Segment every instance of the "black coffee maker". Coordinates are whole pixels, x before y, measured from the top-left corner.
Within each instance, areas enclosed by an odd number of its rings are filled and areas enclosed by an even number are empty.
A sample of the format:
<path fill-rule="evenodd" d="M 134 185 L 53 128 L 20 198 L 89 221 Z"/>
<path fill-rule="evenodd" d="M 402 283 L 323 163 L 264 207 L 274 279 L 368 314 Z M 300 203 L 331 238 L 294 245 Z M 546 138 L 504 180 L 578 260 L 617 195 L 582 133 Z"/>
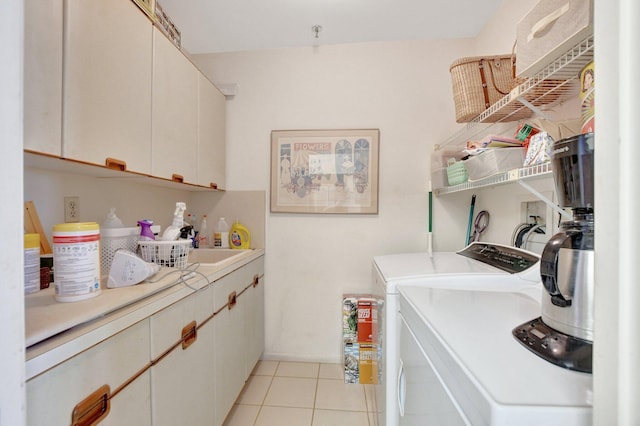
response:
<path fill-rule="evenodd" d="M 541 357 L 563 368 L 592 373 L 594 269 L 594 185 L 593 172 L 594 134 L 590 132 L 554 142 L 552 156 L 552 170 L 560 206 L 572 209 L 573 219 L 561 223 L 559 231 L 547 243 L 541 256 L 540 266 L 542 283 L 546 291 L 541 300 L 542 316 L 513 329 L 513 335 L 525 346 Z"/>

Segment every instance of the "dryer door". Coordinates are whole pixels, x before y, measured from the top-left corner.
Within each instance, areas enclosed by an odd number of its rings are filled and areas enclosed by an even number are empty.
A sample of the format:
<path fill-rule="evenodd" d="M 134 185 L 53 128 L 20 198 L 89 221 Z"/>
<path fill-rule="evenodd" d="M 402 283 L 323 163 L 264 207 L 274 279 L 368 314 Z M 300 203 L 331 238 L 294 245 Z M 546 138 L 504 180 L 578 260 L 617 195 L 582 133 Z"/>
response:
<path fill-rule="evenodd" d="M 452 398 L 448 390 L 443 384 L 433 365 L 419 344 L 415 336 L 400 313 L 400 361 L 398 387 L 396 394 L 400 413 L 400 426 L 413 426 L 436 425 L 461 426 L 471 425 Z"/>

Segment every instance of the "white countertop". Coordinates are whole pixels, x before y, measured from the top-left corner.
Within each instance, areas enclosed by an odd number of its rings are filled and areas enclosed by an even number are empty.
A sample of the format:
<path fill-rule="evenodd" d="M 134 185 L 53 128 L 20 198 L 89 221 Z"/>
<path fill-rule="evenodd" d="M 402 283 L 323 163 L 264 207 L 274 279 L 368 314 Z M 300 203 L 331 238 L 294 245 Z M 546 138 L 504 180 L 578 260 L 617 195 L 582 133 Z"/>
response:
<path fill-rule="evenodd" d="M 103 288 L 101 294 L 93 298 L 81 301 L 61 303 L 55 300 L 53 287 L 25 296 L 25 330 L 27 379 L 32 377 L 141 320 L 192 293 L 195 289 L 199 289 L 239 268 L 264 254 L 264 249 L 245 250 L 233 257 L 217 263 L 199 265 L 192 277 L 186 279 L 189 287 L 180 281 L 180 275 L 172 268 L 164 268 L 148 281 L 133 286 L 113 289 Z"/>

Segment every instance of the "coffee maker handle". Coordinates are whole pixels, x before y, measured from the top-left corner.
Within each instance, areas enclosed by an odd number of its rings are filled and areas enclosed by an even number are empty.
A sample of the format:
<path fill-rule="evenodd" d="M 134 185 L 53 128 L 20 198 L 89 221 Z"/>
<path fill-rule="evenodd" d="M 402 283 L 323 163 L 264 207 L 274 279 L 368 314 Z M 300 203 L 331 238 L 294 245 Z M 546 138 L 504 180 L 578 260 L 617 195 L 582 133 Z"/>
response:
<path fill-rule="evenodd" d="M 552 302 L 558 306 L 562 305 L 567 306 L 571 304 L 571 300 L 566 300 L 561 293 L 557 284 L 557 267 L 559 250 L 564 247 L 567 241 L 572 239 L 575 235 L 579 234 L 579 231 L 568 230 L 568 231 L 557 233 L 547 242 L 541 256 L 540 270 L 542 282 L 545 289 L 552 297 Z"/>

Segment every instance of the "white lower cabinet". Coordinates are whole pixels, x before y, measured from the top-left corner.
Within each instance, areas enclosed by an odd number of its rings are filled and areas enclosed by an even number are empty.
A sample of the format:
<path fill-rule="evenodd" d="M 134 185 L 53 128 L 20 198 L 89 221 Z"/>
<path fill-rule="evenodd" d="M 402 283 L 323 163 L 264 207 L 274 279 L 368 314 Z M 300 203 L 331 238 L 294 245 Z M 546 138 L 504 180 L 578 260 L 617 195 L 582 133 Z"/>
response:
<path fill-rule="evenodd" d="M 38 426 L 45 425 L 66 425 L 73 424 L 72 417 L 75 409 L 78 418 L 89 418 L 92 414 L 83 414 L 79 404 L 105 385 L 109 386 L 109 391 L 95 395 L 94 401 L 99 404 L 93 404 L 89 401 L 81 406 L 89 407 L 93 406 L 105 408 L 93 410 L 95 416 L 99 416 L 102 411 L 106 411 L 106 416 L 100 425 L 132 426 L 151 425 L 150 392 L 150 376 L 148 371 L 136 377 L 137 373 L 144 370 L 150 364 L 149 341 L 149 320 L 145 319 L 122 331 L 93 347 L 71 358 L 51 369 L 27 381 L 27 415 L 28 425 Z M 105 402 L 108 400 L 110 406 L 107 413 Z M 131 383 L 127 384 L 131 378 L 135 378 Z M 81 421 L 76 424 L 89 424 Z"/>
<path fill-rule="evenodd" d="M 260 334 L 264 333 L 263 315 L 259 325 L 256 316 L 253 325 L 248 325 L 249 312 L 259 312 L 264 308 L 254 305 L 259 298 L 253 297 L 258 289 L 262 290 L 262 283 L 254 288 L 253 283 L 254 276 L 263 276 L 264 264 L 263 257 L 255 260 L 236 272 L 223 278 L 214 284 L 216 310 L 220 312 L 214 317 L 215 341 L 215 393 L 216 417 L 214 425 L 221 426 L 242 389 L 249 374 L 255 365 L 264 348 L 264 339 L 258 348 L 251 350 L 252 335 L 246 332 L 248 327 L 261 329 Z"/>
<path fill-rule="evenodd" d="M 213 287 L 209 286 L 168 307 L 151 317 L 151 349 L 154 365 L 151 369 L 152 409 L 153 424 L 159 426 L 163 425 L 172 426 L 181 424 L 190 425 L 205 425 L 212 424 L 214 416 L 214 388 L 215 378 L 213 369 L 214 361 L 214 340 L 213 325 L 211 321 L 205 321 L 213 314 Z"/>
<path fill-rule="evenodd" d="M 253 369 L 263 353 L 265 345 L 265 335 L 264 318 L 265 314 L 264 305 L 264 276 L 260 273 L 256 272 L 250 280 L 255 284 L 242 295 L 247 299 L 242 301 L 248 308 L 244 310 L 245 318 L 244 324 L 245 330 L 244 334 L 247 340 L 245 371 L 245 378 L 248 378 Z"/>
<path fill-rule="evenodd" d="M 100 424 L 126 426 L 222 425 L 264 349 L 264 257 L 260 257 L 155 313 L 143 320 L 37 376 L 27 381 L 28 425 L 72 425 L 73 411 L 101 412 L 99 408 L 92 410 L 77 407 L 104 407 L 109 400 L 110 408 Z M 102 387 L 103 391 L 84 404 L 78 405 Z M 97 424 L 87 420 L 88 413 L 80 424 Z"/>

